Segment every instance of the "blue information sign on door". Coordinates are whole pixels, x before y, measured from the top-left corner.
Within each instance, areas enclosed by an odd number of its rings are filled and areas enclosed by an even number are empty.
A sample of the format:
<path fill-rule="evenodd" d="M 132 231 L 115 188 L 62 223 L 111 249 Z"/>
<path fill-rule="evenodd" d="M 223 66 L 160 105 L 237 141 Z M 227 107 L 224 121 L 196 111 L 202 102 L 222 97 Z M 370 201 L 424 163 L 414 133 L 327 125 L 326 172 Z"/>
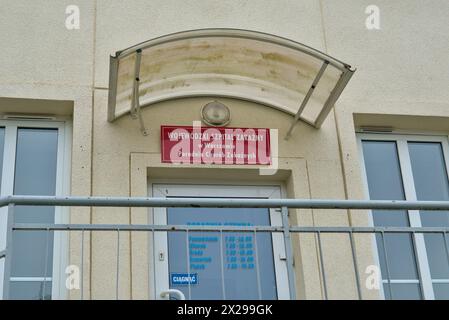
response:
<path fill-rule="evenodd" d="M 171 283 L 173 286 L 180 285 L 194 285 L 198 284 L 198 274 L 196 273 L 171 273 L 170 275 Z"/>
<path fill-rule="evenodd" d="M 271 233 L 258 233 L 257 237 L 253 232 L 192 232 L 168 232 L 168 246 L 170 281 L 171 288 L 181 290 L 188 299 L 277 299 L 277 292 Z M 167 222 L 171 225 L 231 226 L 270 226 L 269 210 L 264 208 L 167 208 Z"/>

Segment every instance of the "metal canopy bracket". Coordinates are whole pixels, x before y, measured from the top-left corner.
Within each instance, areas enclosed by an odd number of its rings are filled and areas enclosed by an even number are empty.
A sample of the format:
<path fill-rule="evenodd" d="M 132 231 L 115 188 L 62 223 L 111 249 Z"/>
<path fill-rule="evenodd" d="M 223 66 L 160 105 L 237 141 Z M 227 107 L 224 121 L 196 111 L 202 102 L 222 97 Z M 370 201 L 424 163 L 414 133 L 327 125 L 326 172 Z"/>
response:
<path fill-rule="evenodd" d="M 141 55 L 142 49 L 136 49 L 136 55 L 134 73 L 133 91 L 130 114 L 133 119 L 139 119 L 140 130 L 144 136 L 149 135 L 145 127 L 141 112 L 139 93 L 140 77 L 140 73 Z"/>
<path fill-rule="evenodd" d="M 329 61 L 325 60 L 322 65 L 311 86 L 303 100 L 297 112 L 287 133 L 285 138 L 286 140 L 290 137 L 293 130 L 296 124 L 300 118 L 301 114 L 305 108 L 317 85 L 322 76 L 326 69 L 329 63 Z"/>
<path fill-rule="evenodd" d="M 327 99 L 322 109 L 314 122 L 304 121 L 307 123 L 315 127 L 316 128 L 320 128 L 325 119 L 339 97 L 343 90 L 355 71 L 356 70 L 351 70 L 349 66 L 343 71 L 338 82 Z M 306 95 L 302 101 L 300 106 L 289 128 L 285 137 L 285 140 L 288 140 L 291 136 L 292 133 L 295 126 L 299 120 L 307 120 L 300 117 L 313 93 L 324 73 L 326 69 L 329 64 L 329 61 L 325 60 L 322 65 L 313 82 Z"/>

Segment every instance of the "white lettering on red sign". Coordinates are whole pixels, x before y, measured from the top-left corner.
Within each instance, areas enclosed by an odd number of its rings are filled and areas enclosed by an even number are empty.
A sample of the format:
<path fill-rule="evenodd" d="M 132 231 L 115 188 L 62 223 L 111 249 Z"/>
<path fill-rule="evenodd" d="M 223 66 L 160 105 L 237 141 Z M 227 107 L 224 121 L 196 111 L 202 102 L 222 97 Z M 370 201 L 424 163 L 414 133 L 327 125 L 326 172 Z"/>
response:
<path fill-rule="evenodd" d="M 210 164 L 240 164 L 271 165 L 270 142 L 270 130 L 265 128 L 223 128 L 192 126 L 161 126 L 161 152 L 162 162 L 171 163 Z"/>

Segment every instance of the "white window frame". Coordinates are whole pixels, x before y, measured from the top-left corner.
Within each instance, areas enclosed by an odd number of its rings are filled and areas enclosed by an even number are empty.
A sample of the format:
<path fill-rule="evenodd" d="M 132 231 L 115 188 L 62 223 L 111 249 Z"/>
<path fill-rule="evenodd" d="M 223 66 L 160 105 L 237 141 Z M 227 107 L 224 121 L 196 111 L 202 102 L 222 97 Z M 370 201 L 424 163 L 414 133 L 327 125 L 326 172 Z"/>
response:
<path fill-rule="evenodd" d="M 0 195 L 5 196 L 12 195 L 14 188 L 15 164 L 16 152 L 17 134 L 19 128 L 38 128 L 57 129 L 58 133 L 56 185 L 55 196 L 61 196 L 70 194 L 71 149 L 72 129 L 70 120 L 25 120 L 0 120 L 0 127 L 4 128 L 5 132 L 5 141 L 4 145 L 2 174 Z M 67 299 L 68 293 L 65 284 L 66 275 L 65 270 L 69 260 L 68 243 L 68 233 L 61 231 L 54 231 L 53 256 L 53 270 L 52 277 L 11 277 L 11 281 L 52 281 L 52 299 Z M 0 250 L 4 249 L 6 244 L 7 207 L 2 207 L 0 211 Z M 63 224 L 68 223 L 69 217 L 69 207 L 55 207 L 55 224 Z M 0 299 L 3 299 L 3 280 L 4 258 L 2 262 L 0 259 Z"/>
<path fill-rule="evenodd" d="M 155 197 L 179 196 L 190 197 L 220 197 L 281 198 L 281 186 L 265 185 L 206 184 L 191 183 L 187 184 L 179 184 L 173 183 L 169 184 L 159 183 L 149 184 L 149 195 Z M 154 254 L 149 258 L 155 263 L 150 263 L 150 277 L 155 279 L 150 285 L 153 299 L 161 299 L 160 292 L 167 290 L 169 287 L 169 277 L 168 256 L 166 253 L 166 259 L 160 262 L 157 256 L 159 252 L 168 252 L 167 232 L 156 232 L 153 243 L 150 238 L 150 250 Z M 272 233 L 272 240 L 275 274 L 278 300 L 286 300 L 290 299 L 284 241 L 283 235 L 279 233 Z M 166 208 L 153 208 L 150 212 L 150 220 L 157 224 L 163 225 L 167 224 Z M 281 213 L 274 209 L 269 209 L 270 213 L 271 226 L 282 226 L 282 220 Z"/>
<path fill-rule="evenodd" d="M 402 182 L 406 200 L 411 201 L 416 201 L 417 199 L 411 164 L 410 156 L 408 148 L 408 142 L 436 142 L 441 143 L 447 173 L 449 178 L 449 143 L 448 136 L 444 135 L 418 134 L 403 134 L 365 133 L 357 133 L 357 139 L 358 149 L 361 163 L 364 186 L 365 197 L 369 200 L 369 191 L 365 163 L 363 153 L 362 141 L 387 141 L 396 142 L 397 151 L 401 173 Z M 414 234 L 415 250 L 415 256 L 417 264 L 418 280 L 405 280 L 391 279 L 389 283 L 420 283 L 421 293 L 424 299 L 429 300 L 435 299 L 433 287 L 433 283 L 449 283 L 449 279 L 432 279 L 431 276 L 423 234 Z M 408 210 L 408 216 L 411 227 L 422 227 L 419 210 Z M 379 265 L 378 250 L 376 241 L 373 241 L 374 245 L 376 263 Z M 374 227 L 374 221 L 372 216 L 372 212 L 370 209 L 370 224 Z M 383 290 L 383 286 L 381 286 L 381 290 L 384 300 L 386 295 Z M 389 282 L 382 277 L 381 277 L 383 285 Z"/>

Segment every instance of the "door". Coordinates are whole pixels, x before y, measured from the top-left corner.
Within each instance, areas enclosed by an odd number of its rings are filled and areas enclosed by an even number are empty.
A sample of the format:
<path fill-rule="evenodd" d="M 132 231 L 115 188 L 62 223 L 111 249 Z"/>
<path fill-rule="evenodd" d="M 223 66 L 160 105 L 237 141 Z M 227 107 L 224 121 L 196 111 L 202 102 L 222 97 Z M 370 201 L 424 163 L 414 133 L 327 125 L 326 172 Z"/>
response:
<path fill-rule="evenodd" d="M 199 300 L 212 299 L 289 299 L 289 294 L 283 237 L 281 233 L 258 232 L 222 232 L 174 231 L 172 232 L 156 232 L 154 241 L 155 267 L 155 288 L 156 298 L 160 298 L 160 293 L 169 289 L 175 289 L 181 291 L 187 299 Z M 260 208 L 154 208 L 154 224 L 170 225 L 209 226 L 282 226 L 280 210 Z M 172 185 L 154 184 L 152 188 L 154 197 L 197 197 L 236 198 L 281 198 L 280 186 L 240 186 L 218 185 Z"/>

